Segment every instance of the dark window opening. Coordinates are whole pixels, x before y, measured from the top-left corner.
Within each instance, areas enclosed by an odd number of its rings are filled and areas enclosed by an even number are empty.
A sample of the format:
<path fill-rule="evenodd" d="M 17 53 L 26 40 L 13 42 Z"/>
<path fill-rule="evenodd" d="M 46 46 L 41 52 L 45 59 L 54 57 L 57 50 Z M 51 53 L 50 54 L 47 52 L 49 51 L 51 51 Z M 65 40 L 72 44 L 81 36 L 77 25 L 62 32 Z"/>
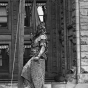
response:
<path fill-rule="evenodd" d="M 7 72 L 9 72 L 9 45 L 4 44 L 0 44 L 0 73 Z"/>
<path fill-rule="evenodd" d="M 25 19 L 24 26 L 26 27 L 30 27 L 30 25 L 32 14 L 32 3 L 26 2 L 25 5 Z M 46 3 L 44 2 L 42 3 L 37 3 L 37 9 L 39 17 L 41 21 L 41 22 L 45 22 L 46 20 L 45 21 L 46 17 Z"/>
<path fill-rule="evenodd" d="M 31 57 L 30 58 L 31 54 L 30 56 L 31 49 L 31 45 L 29 44 L 24 44 L 24 54 L 23 65 L 25 65 Z"/>

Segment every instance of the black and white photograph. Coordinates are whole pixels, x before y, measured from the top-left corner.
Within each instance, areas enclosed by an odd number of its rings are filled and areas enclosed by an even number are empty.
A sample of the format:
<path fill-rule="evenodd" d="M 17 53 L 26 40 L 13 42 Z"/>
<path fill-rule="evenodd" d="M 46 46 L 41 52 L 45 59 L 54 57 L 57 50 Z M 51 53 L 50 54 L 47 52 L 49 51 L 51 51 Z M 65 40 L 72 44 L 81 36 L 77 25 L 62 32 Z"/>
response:
<path fill-rule="evenodd" d="M 88 88 L 88 0 L 0 0 L 0 88 Z"/>

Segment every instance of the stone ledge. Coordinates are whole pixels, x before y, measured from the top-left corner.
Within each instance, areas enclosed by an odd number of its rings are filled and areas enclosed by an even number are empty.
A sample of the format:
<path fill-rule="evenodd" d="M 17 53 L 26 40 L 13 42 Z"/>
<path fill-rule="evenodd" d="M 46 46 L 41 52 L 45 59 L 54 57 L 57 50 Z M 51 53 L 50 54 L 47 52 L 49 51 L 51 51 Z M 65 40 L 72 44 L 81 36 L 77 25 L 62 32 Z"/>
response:
<path fill-rule="evenodd" d="M 78 84 L 66 83 L 68 84 L 56 82 L 50 82 L 52 83 L 47 83 L 45 84 L 45 88 L 88 88 L 88 84 L 84 84 L 80 83 Z M 18 88 L 16 83 L 12 85 L 14 86 L 10 87 L 12 86 L 9 84 L 3 84 L 5 83 L 1 84 L 0 82 L 0 88 L 14 88 Z M 25 88 L 27 88 L 26 86 Z"/>
<path fill-rule="evenodd" d="M 81 83 L 77 84 L 68 83 L 66 84 L 56 84 L 52 85 L 52 88 L 88 88 L 88 84 L 79 84 Z"/>

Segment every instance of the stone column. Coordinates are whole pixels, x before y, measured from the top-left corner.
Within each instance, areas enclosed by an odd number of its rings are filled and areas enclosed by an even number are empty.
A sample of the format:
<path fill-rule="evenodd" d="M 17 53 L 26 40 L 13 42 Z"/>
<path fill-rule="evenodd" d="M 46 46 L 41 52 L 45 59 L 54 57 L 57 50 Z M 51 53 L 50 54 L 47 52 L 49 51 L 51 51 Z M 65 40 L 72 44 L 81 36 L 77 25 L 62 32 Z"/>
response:
<path fill-rule="evenodd" d="M 78 74 L 78 82 L 87 83 L 88 83 L 88 0 L 76 0 L 76 32 L 77 46 L 77 60 Z"/>

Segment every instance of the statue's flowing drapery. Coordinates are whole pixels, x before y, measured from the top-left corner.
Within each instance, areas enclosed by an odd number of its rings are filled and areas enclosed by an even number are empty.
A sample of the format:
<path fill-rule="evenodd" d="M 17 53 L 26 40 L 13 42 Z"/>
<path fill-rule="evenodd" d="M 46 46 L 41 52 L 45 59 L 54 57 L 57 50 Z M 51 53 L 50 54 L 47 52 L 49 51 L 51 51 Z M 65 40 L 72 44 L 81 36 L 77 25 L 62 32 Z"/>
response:
<path fill-rule="evenodd" d="M 31 28 L 32 26 L 33 30 L 37 31 L 37 33 L 35 35 L 38 33 L 38 36 L 35 37 L 32 42 L 31 47 L 31 52 L 32 56 L 31 54 L 32 57 L 30 59 L 23 68 L 21 76 L 22 76 L 27 83 L 27 84 L 29 87 L 30 88 L 43 88 L 44 86 L 44 82 L 45 70 L 45 66 L 46 52 L 47 38 L 47 37 L 44 31 L 42 31 L 43 27 L 44 28 L 40 21 L 37 10 L 36 4 L 36 0 L 34 0 L 32 11 Z M 42 46 L 46 49 L 45 50 L 39 58 L 38 60 L 34 60 L 34 58 L 38 57 L 39 54 Z M 40 28 L 37 27 L 40 25 Z M 38 31 L 38 29 L 39 30 L 39 34 Z M 41 29 L 41 33 L 40 32 Z"/>
<path fill-rule="evenodd" d="M 34 59 L 38 54 L 40 50 L 41 46 L 47 47 L 46 46 L 46 42 L 47 38 L 45 34 L 42 35 L 41 34 L 38 38 L 34 39 L 38 41 L 36 43 L 35 40 L 32 46 L 32 57 L 26 64 L 23 68 L 21 76 L 26 80 L 28 81 L 28 84 L 27 85 L 31 87 L 32 88 L 32 87 L 35 88 L 43 88 L 44 86 L 45 71 L 45 65 L 46 53 L 45 55 L 46 51 L 46 49 L 44 52 L 39 59 L 40 60 L 34 60 Z"/>

